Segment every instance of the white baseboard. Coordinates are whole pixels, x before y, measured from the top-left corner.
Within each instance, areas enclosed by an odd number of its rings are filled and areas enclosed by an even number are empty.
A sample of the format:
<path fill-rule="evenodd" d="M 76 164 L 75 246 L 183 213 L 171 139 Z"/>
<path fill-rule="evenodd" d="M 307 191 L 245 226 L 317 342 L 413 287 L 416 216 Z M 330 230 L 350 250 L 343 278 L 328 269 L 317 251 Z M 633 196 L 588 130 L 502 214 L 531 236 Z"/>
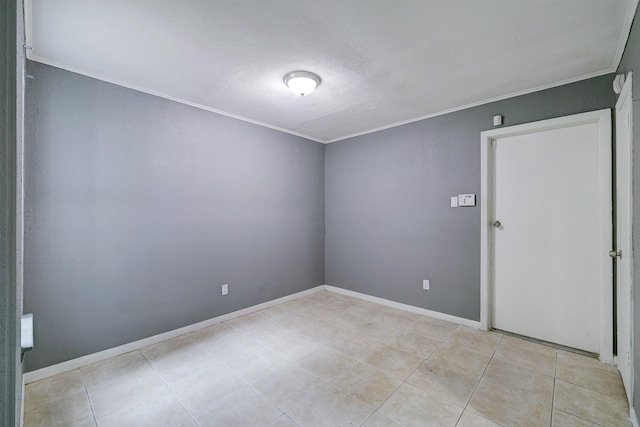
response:
<path fill-rule="evenodd" d="M 475 328 L 480 328 L 480 322 L 458 317 L 373 296 L 328 285 L 323 285 L 253 306 L 187 326 L 116 347 L 25 373 L 22 381 L 27 384 L 56 375 L 83 367 L 98 362 L 152 345 L 163 341 L 241 316 L 252 313 L 324 290 L 338 293 L 387 306 Z"/>
<path fill-rule="evenodd" d="M 467 319 L 443 313 L 392 301 L 385 299 L 357 292 L 336 287 L 329 285 L 325 285 L 326 290 L 358 298 L 383 305 L 431 317 L 479 329 L 480 327 L 480 322 Z"/>
<path fill-rule="evenodd" d="M 23 380 L 27 384 L 56 375 L 73 370 L 120 355 L 133 351 L 210 326 L 222 322 L 241 316 L 252 313 L 277 305 L 321 291 L 325 289 L 324 284 L 320 286 L 243 309 L 197 323 L 150 337 L 95 353 L 39 369 L 34 371 L 28 372 L 23 375 Z"/>
<path fill-rule="evenodd" d="M 632 407 L 631 406 L 630 413 L 630 419 L 633 426 L 634 427 L 640 427 L 640 425 L 637 414 L 635 411 L 636 410 Z"/>

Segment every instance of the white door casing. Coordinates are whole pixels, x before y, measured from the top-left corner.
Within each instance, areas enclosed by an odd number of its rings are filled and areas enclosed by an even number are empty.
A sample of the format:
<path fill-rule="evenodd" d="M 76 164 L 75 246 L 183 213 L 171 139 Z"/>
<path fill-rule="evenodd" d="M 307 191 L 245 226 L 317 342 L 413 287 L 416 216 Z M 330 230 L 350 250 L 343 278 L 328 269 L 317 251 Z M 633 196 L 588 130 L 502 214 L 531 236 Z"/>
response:
<path fill-rule="evenodd" d="M 612 340 L 612 264 L 608 255 L 612 238 L 611 171 L 611 113 L 609 109 L 481 132 L 481 167 L 481 327 L 487 330 L 497 326 L 510 331 L 599 353 L 601 360 L 609 363 L 613 361 Z M 581 181 L 589 181 L 589 185 L 581 185 L 579 193 L 574 194 L 572 185 L 580 186 Z M 504 221 L 498 229 L 491 225 L 495 220 Z M 495 216 L 496 212 L 507 216 L 501 219 Z M 579 225 L 588 231 L 578 233 Z M 582 252 L 583 245 L 593 247 Z M 543 167 L 528 167 L 537 163 Z"/>
<path fill-rule="evenodd" d="M 616 309 L 617 331 L 617 363 L 630 404 L 633 398 L 633 293 L 633 268 L 632 221 L 633 215 L 632 182 L 632 76 L 629 72 L 616 104 L 616 220 L 616 249 L 622 252 L 616 261 Z"/>

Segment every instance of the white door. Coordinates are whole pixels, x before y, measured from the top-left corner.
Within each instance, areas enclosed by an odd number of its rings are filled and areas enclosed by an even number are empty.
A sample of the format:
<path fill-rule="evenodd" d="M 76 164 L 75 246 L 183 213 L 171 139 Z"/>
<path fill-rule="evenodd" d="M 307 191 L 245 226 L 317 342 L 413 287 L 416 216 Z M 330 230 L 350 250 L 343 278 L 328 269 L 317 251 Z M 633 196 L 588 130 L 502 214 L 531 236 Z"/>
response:
<path fill-rule="evenodd" d="M 601 354 L 608 360 L 611 354 L 612 294 L 612 267 L 608 253 L 611 248 L 612 231 L 611 166 L 611 110 L 593 112 L 484 132 L 483 173 L 487 173 L 483 218 L 487 253 L 485 258 L 489 291 L 488 296 L 490 327 Z"/>
<path fill-rule="evenodd" d="M 632 372 L 632 336 L 633 332 L 632 315 L 632 261 L 633 257 L 631 237 L 632 209 L 632 180 L 631 176 L 632 128 L 632 78 L 630 73 L 616 104 L 616 248 L 621 252 L 616 262 L 616 300 L 617 332 L 617 365 L 622 377 L 629 401 L 632 402 L 632 387 L 633 383 Z"/>

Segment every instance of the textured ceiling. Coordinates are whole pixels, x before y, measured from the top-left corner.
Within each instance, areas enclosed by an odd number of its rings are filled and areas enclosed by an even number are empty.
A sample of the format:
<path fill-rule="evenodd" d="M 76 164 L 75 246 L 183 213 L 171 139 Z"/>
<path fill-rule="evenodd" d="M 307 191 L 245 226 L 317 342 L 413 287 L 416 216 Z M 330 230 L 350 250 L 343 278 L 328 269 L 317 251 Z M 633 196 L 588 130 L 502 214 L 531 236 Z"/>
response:
<path fill-rule="evenodd" d="M 27 43 L 34 49 L 27 54 L 30 59 L 317 140 L 328 142 L 472 105 L 615 71 L 624 47 L 638 0 L 349 0 L 217 0 L 54 0 L 38 1 L 26 0 Z M 301 69 L 320 74 L 323 83 L 309 97 L 297 98 L 281 83 L 285 73 Z"/>

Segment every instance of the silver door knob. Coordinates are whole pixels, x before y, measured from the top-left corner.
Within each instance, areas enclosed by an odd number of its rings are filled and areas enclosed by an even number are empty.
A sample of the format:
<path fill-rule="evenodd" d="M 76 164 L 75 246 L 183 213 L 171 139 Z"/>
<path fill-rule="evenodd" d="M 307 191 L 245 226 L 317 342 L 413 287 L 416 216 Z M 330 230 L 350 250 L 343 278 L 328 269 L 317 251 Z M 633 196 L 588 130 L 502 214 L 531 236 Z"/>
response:
<path fill-rule="evenodd" d="M 492 226 L 497 228 L 501 226 L 501 222 L 496 220 L 496 222 L 495 220 L 492 224 Z"/>

